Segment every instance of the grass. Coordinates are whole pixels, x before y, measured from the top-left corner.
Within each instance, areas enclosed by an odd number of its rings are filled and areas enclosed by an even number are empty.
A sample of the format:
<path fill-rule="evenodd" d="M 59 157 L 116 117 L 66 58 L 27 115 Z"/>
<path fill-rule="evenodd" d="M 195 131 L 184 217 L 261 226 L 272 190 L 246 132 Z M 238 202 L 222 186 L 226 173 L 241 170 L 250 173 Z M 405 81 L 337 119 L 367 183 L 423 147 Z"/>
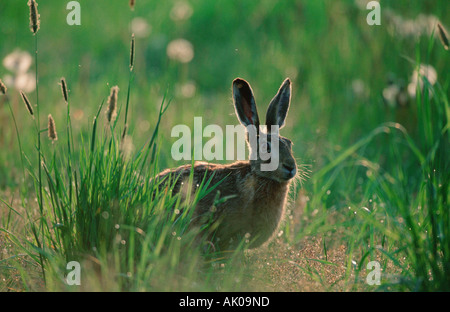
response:
<path fill-rule="evenodd" d="M 7 95 L 0 95 L 0 161 L 0 250 L 0 291 L 66 290 L 161 291 L 187 290 L 364 291 L 449 291 L 450 279 L 450 213 L 448 208 L 449 166 L 449 56 L 434 33 L 402 38 L 383 14 L 382 26 L 370 27 L 365 24 L 366 13 L 353 2 L 324 1 L 242 2 L 219 1 L 219 6 L 201 0 L 190 4 L 193 15 L 185 20 L 170 20 L 176 3 L 138 2 L 128 21 L 119 15 L 128 6 L 115 0 L 110 7 L 82 1 L 82 27 L 64 25 L 65 9 L 40 4 L 41 26 L 34 36 L 27 27 L 27 7 L 18 4 L 0 3 L 3 24 L 15 26 L 1 31 L 7 39 L 0 49 L 2 58 L 17 46 L 34 53 L 35 99 L 36 117 L 29 116 L 16 89 L 9 86 Z M 293 102 L 283 134 L 294 142 L 294 152 L 310 177 L 292 189 L 286 219 L 273 241 L 261 249 L 221 255 L 198 243 L 194 232 L 188 231 L 192 207 L 214 186 L 205 181 L 194 196 L 185 200 L 154 183 L 152 177 L 166 167 L 181 165 L 170 158 L 170 129 L 174 124 L 191 124 L 194 116 L 202 116 L 206 124 L 236 124 L 228 88 L 233 78 L 240 76 L 251 81 L 259 106 L 267 104 L 280 82 L 289 75 L 294 82 Z M 395 75 L 394 84 L 401 86 L 421 64 L 430 64 L 437 70 L 437 81 L 422 75 L 413 96 L 408 96 L 408 105 L 383 103 L 386 77 Z M 448 4 L 441 2 L 413 5 L 401 1 L 382 5 L 382 14 L 387 9 L 404 18 L 415 18 L 419 13 L 437 15 L 443 25 L 448 25 L 439 12 L 448 12 Z M 169 41 L 183 36 L 193 43 L 195 58 L 188 64 L 166 58 L 165 47 Z M 130 67 L 130 20 L 141 16 L 152 24 L 151 35 L 133 38 L 134 64 Z M 120 87 L 116 121 L 108 123 L 104 114 L 109 91 L 115 84 Z M 40 111 L 54 115 L 59 141 L 48 140 L 40 119 Z M 81 262 L 81 286 L 66 285 L 68 261 Z M 377 260 L 381 266 L 381 285 L 367 285 L 368 263 Z M 64 75 L 68 96 L 62 96 L 57 84 Z M 187 96 L 181 90 L 194 82 L 195 94 Z"/>

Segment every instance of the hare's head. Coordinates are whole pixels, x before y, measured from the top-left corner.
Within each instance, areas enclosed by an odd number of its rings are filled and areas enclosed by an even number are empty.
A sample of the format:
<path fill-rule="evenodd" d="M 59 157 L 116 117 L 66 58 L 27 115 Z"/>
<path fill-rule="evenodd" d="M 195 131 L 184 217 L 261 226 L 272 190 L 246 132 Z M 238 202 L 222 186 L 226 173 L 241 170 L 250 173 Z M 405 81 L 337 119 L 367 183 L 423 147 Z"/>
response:
<path fill-rule="evenodd" d="M 297 172 L 297 168 L 295 160 L 292 154 L 292 142 L 288 139 L 279 135 L 278 130 L 284 126 L 286 116 L 289 108 L 291 95 L 291 81 L 287 78 L 282 84 L 276 95 L 269 104 L 266 116 L 266 131 L 261 131 L 256 104 L 251 87 L 244 79 L 236 78 L 232 84 L 234 104 L 239 121 L 247 130 L 247 141 L 250 147 L 250 162 L 252 170 L 255 174 L 280 182 L 284 182 L 293 178 Z"/>

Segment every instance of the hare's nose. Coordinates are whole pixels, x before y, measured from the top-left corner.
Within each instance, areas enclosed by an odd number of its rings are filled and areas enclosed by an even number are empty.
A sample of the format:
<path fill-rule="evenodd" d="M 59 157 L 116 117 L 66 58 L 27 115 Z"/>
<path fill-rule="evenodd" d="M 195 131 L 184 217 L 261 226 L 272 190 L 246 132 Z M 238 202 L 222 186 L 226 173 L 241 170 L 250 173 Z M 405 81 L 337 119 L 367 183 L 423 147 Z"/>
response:
<path fill-rule="evenodd" d="M 287 175 L 291 178 L 295 176 L 296 172 L 296 167 L 291 165 L 285 164 L 283 164 L 283 168 L 286 172 Z"/>

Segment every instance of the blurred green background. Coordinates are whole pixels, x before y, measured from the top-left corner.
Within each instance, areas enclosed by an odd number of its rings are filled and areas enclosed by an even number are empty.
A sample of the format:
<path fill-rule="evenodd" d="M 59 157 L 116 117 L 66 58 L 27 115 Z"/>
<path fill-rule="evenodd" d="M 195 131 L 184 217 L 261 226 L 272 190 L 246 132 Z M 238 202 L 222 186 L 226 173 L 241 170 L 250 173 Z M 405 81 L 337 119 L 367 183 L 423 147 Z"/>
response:
<path fill-rule="evenodd" d="M 432 65 L 443 88 L 448 91 L 450 64 L 447 53 L 436 39 L 431 50 L 429 38 L 438 20 L 445 26 L 449 24 L 448 15 L 450 5 L 448 1 L 381 1 L 381 26 L 369 26 L 366 21 L 368 11 L 364 0 L 332 1 L 306 1 L 302 0 L 264 1 L 155 1 L 137 0 L 135 10 L 130 10 L 126 0 L 94 1 L 81 0 L 81 25 L 68 26 L 66 19 L 70 11 L 66 9 L 67 1 L 39 1 L 41 28 L 38 33 L 39 45 L 39 95 L 42 115 L 53 114 L 57 124 L 64 125 L 65 109 L 58 84 L 60 78 L 65 77 L 69 87 L 75 134 L 86 135 L 98 106 L 108 95 L 110 86 L 120 86 L 119 105 L 124 105 L 129 74 L 130 33 L 136 34 L 136 54 L 129 120 L 135 147 L 141 146 L 152 133 L 161 99 L 168 88 L 172 105 L 164 117 L 161 134 L 164 144 L 161 148 L 162 166 L 179 165 L 170 158 L 170 147 L 175 138 L 169 138 L 172 125 L 182 123 L 193 126 L 193 116 L 203 116 L 203 124 L 237 124 L 231 98 L 231 80 L 241 76 L 252 84 L 262 120 L 268 103 L 285 77 L 293 79 L 292 105 L 283 134 L 294 141 L 294 152 L 300 163 L 308 164 L 313 172 L 345 148 L 386 120 L 400 122 L 412 133 L 416 131 L 415 112 L 411 107 L 399 107 L 386 90 L 389 84 L 397 86 L 404 91 L 411 79 L 417 54 L 423 55 L 422 61 Z M 28 8 L 25 1 L 0 1 L 1 36 L 0 56 L 2 60 L 17 49 L 33 54 L 34 45 L 29 27 Z M 16 146 L 12 120 L 5 104 L 0 109 L 1 119 L 0 186 L 16 186 Z M 27 127 L 32 127 L 14 84 L 9 83 L 9 96 L 24 137 L 24 149 L 33 149 L 32 136 L 27 143 Z M 0 78 L 6 83 L 15 74 L 6 68 L 4 62 L 0 66 Z M 174 52 L 169 52 L 169 44 L 177 39 L 187 40 L 175 43 Z M 372 144 L 369 148 L 377 155 L 379 146 Z M 34 73 L 34 57 L 28 71 Z M 35 92 L 30 89 L 29 96 L 34 102 Z M 60 131 L 61 141 L 66 133 Z"/>

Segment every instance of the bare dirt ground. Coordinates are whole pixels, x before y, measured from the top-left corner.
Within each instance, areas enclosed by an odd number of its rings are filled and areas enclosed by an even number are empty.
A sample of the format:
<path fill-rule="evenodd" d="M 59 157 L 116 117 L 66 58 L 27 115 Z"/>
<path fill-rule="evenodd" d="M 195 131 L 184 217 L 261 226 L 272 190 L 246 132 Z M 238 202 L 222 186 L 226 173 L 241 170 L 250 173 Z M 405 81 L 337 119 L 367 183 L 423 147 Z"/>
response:
<path fill-rule="evenodd" d="M 327 251 L 327 257 L 324 256 L 322 240 L 313 237 L 305 239 L 302 243 L 292 246 L 285 243 L 278 239 L 265 248 L 249 252 L 248 259 L 254 272 L 251 285 L 253 285 L 255 291 L 279 291 L 283 292 L 316 291 L 346 291 L 351 287 L 344 282 L 344 278 L 347 274 L 346 265 L 346 257 L 344 245 Z"/>

